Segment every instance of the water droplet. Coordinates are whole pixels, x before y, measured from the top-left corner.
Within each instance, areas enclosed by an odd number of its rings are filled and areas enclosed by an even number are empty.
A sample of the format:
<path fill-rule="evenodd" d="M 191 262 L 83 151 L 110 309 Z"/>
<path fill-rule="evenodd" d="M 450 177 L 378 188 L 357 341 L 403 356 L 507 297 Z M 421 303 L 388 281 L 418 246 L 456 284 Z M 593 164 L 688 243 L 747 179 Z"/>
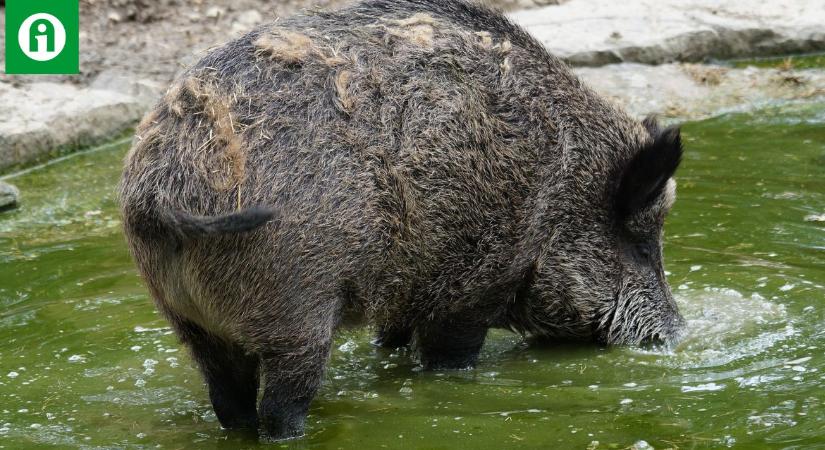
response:
<path fill-rule="evenodd" d="M 717 384 L 712 382 L 710 383 L 697 385 L 695 386 L 681 386 L 681 392 L 685 393 L 689 392 L 712 391 L 717 391 L 725 389 L 725 385 L 721 384 Z"/>
<path fill-rule="evenodd" d="M 798 365 L 806 362 L 812 359 L 812 357 L 808 356 L 810 357 L 804 357 L 786 362 L 785 364 L 788 365 Z"/>
<path fill-rule="evenodd" d="M 346 353 L 350 353 L 351 352 L 357 348 L 357 344 L 352 340 L 348 340 L 348 341 L 338 347 L 338 349 L 342 352 Z"/>

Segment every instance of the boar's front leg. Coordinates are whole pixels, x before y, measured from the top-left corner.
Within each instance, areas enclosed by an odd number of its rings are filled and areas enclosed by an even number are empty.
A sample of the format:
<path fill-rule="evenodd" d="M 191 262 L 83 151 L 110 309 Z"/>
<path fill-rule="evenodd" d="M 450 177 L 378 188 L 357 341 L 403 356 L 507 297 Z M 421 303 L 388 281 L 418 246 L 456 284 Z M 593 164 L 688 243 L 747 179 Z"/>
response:
<path fill-rule="evenodd" d="M 466 369 L 474 367 L 487 333 L 487 327 L 482 325 L 460 321 L 445 320 L 445 321 L 430 322 L 420 325 L 417 330 L 417 341 L 422 365 L 428 370 L 449 369 Z"/>
<path fill-rule="evenodd" d="M 330 352 L 331 340 L 326 338 L 312 342 L 282 348 L 262 356 L 262 366 L 264 381 L 264 390 L 259 409 L 260 432 L 264 441 L 273 441 L 298 437 L 303 435 L 305 421 L 311 401 L 316 394 L 321 383 L 326 363 Z"/>
<path fill-rule="evenodd" d="M 256 407 L 259 384 L 259 368 L 257 356 L 246 353 L 240 346 L 228 342 L 209 333 L 202 328 L 188 321 L 180 321 L 175 324 L 183 342 L 189 346 L 192 354 L 200 369 L 208 386 L 209 396 L 219 422 L 225 429 L 245 429 L 254 430 L 257 426 L 257 412 Z"/>

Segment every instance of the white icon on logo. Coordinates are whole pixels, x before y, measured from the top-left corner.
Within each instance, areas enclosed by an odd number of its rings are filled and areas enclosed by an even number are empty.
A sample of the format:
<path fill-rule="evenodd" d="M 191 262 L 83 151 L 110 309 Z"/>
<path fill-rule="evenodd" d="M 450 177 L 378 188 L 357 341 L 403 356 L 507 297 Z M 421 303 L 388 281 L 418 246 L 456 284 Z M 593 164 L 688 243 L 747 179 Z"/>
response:
<path fill-rule="evenodd" d="M 39 13 L 31 16 L 24 20 L 18 32 L 18 42 L 21 49 L 25 55 L 34 60 L 43 62 L 51 60 L 58 56 L 65 46 L 66 40 L 66 31 L 62 23 L 55 16 L 45 13 Z"/>

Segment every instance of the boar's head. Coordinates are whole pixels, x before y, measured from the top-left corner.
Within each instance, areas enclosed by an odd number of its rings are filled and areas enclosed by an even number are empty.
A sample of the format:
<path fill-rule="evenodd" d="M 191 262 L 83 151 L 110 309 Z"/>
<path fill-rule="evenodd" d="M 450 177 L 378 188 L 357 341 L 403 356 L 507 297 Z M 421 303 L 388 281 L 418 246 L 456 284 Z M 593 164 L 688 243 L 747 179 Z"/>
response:
<path fill-rule="evenodd" d="M 622 160 L 601 164 L 612 168 L 583 177 L 580 172 L 550 199 L 550 234 L 527 276 L 526 295 L 530 307 L 520 328 L 545 337 L 591 339 L 604 344 L 673 344 L 678 338 L 685 323 L 675 303 L 664 273 L 662 247 L 664 219 L 675 201 L 675 182 L 672 178 L 681 160 L 682 148 L 679 128 L 673 127 L 661 130 L 654 120 L 646 120 L 647 138 L 627 152 L 613 152 L 628 155 Z"/>

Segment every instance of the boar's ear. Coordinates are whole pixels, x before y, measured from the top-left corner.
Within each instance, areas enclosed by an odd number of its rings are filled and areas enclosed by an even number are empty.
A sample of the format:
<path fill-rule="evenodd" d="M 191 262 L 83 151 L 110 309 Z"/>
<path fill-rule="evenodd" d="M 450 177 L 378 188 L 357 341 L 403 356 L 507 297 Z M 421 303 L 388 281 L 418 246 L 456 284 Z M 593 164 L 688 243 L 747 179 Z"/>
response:
<path fill-rule="evenodd" d="M 645 206 L 655 198 L 662 193 L 668 180 L 673 176 L 681 160 L 682 148 L 679 126 L 672 126 L 662 130 L 656 129 L 656 133 L 652 135 L 654 139 L 652 143 L 642 148 L 626 167 L 621 179 L 616 199 L 616 206 L 619 216 L 623 218 Z M 646 118 L 645 126 L 651 129 Z"/>
<path fill-rule="evenodd" d="M 642 124 L 646 130 L 647 130 L 651 137 L 657 137 L 661 132 L 661 128 L 658 121 L 657 117 L 652 114 L 646 117 L 642 122 Z"/>

